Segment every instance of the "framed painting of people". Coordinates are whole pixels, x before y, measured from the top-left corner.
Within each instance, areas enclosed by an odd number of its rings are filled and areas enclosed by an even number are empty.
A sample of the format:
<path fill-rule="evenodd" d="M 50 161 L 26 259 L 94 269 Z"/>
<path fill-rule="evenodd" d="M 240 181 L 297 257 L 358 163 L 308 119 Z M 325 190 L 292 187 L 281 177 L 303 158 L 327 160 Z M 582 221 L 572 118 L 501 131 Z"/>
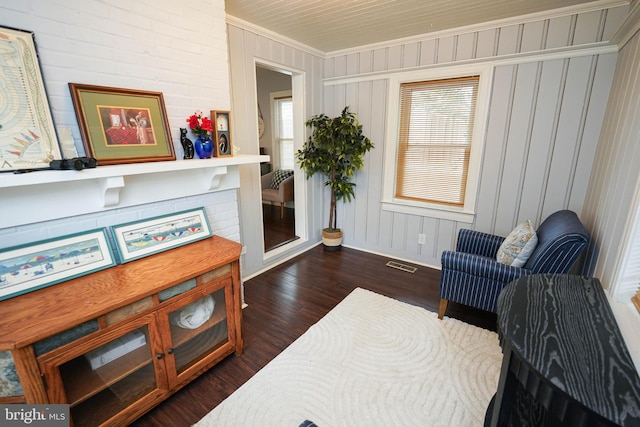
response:
<path fill-rule="evenodd" d="M 175 160 L 175 153 L 168 122 L 162 93 L 129 89 L 87 85 L 74 83 L 69 83 L 73 103 L 84 146 L 88 156 L 95 157 L 99 165 Z"/>

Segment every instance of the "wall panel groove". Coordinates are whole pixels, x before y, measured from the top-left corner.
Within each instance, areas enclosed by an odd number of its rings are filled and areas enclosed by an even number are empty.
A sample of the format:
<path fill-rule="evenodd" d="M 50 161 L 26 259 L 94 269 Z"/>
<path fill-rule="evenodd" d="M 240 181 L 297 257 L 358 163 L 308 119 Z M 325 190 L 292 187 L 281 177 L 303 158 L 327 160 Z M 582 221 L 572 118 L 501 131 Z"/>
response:
<path fill-rule="evenodd" d="M 598 61 L 598 57 L 596 56 L 591 58 L 591 63 L 589 69 L 589 73 L 587 85 L 585 92 L 582 111 L 581 114 L 573 157 L 571 165 L 571 170 L 572 172 L 568 180 L 566 193 L 565 197 L 564 206 L 568 208 L 573 194 L 574 185 L 579 158 L 584 138 L 584 132 L 590 104 L 591 106 L 591 95 L 593 91 L 596 69 Z"/>
<path fill-rule="evenodd" d="M 568 45 L 573 45 L 574 43 L 575 34 L 577 23 L 578 15 L 572 15 L 571 18 L 571 22 L 569 31 L 568 35 L 569 35 L 568 41 Z"/>

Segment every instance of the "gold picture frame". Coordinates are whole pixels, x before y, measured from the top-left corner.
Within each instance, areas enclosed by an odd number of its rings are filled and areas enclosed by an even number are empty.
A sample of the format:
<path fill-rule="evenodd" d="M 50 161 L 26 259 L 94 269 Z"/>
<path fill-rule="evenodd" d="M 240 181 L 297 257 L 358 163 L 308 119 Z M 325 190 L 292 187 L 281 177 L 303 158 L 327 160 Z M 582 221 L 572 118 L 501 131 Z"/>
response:
<path fill-rule="evenodd" d="M 0 117 L 0 171 L 13 171 L 48 168 L 51 160 L 60 160 L 62 157 L 58 139 L 53 121 L 37 53 L 34 32 L 0 27 L 0 99 L 4 100 L 7 114 Z"/>
<path fill-rule="evenodd" d="M 233 154 L 231 131 L 230 111 L 220 110 L 211 110 L 211 120 L 213 121 L 214 157 L 223 157 L 232 156 Z"/>
<path fill-rule="evenodd" d="M 161 161 L 168 161 L 176 159 L 162 93 L 129 89 L 68 83 L 86 154 L 97 159 L 99 165 Z"/>

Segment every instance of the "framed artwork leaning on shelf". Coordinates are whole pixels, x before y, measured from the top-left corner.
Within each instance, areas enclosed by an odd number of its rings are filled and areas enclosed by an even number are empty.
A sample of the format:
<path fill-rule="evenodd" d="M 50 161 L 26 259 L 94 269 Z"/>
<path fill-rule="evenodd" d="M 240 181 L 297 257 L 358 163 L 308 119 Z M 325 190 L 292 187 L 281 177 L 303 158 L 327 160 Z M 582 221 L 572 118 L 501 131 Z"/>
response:
<path fill-rule="evenodd" d="M 36 242 L 0 250 L 0 300 L 6 299 L 91 273 L 114 266 L 116 262 L 110 247 L 106 229 L 98 229 L 89 231 Z"/>
<path fill-rule="evenodd" d="M 0 27 L 0 111 L 0 171 L 11 171 L 48 168 L 51 161 L 62 159 L 58 138 L 53 121 L 35 44 L 35 37 L 33 32 Z"/>
<path fill-rule="evenodd" d="M 210 237 L 213 235 L 204 208 L 195 209 L 179 212 L 113 226 L 110 229 L 114 240 L 119 262 L 124 263 Z"/>
<path fill-rule="evenodd" d="M 68 83 L 84 146 L 88 156 L 96 158 L 99 165 L 175 160 L 175 154 L 162 93 L 129 89 L 87 85 L 74 83 Z"/>
<path fill-rule="evenodd" d="M 230 117 L 230 111 L 211 110 L 211 117 L 214 124 L 214 140 L 215 144 L 214 151 L 214 156 L 219 157 L 232 156 L 231 122 Z"/>

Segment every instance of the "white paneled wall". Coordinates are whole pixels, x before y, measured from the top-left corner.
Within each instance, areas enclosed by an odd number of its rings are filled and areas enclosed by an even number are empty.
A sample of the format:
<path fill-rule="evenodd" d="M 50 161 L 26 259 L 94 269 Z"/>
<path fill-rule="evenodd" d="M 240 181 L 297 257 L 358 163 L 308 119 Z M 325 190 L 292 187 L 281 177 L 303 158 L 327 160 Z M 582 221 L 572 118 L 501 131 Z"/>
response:
<path fill-rule="evenodd" d="M 188 3 L 165 0 L 109 1 L 93 0 L 26 0 L 0 2 L 0 25 L 34 31 L 55 125 L 71 128 L 78 151 L 83 152 L 82 145 L 68 87 L 69 82 L 163 92 L 176 155 L 182 159 L 182 149 L 179 142 L 179 127 L 186 127 L 185 119 L 196 110 L 229 109 L 230 103 L 224 0 L 196 0 Z M 8 228 L 4 226 L 0 209 L 0 248 L 80 231 L 205 205 L 214 233 L 236 240 L 241 239 L 236 189 L 218 193 L 176 199 L 141 206 Z"/>
<path fill-rule="evenodd" d="M 322 87 L 322 58 L 316 54 L 272 39 L 249 28 L 243 28 L 231 21 L 228 28 L 233 111 L 236 123 L 243 123 L 242 127 L 237 125 L 235 134 L 242 153 L 249 154 L 258 154 L 259 150 L 257 123 L 258 116 L 255 71 L 256 62 L 301 76 L 301 89 L 297 94 L 294 88 L 294 97 L 304 96 L 304 120 L 321 111 Z M 306 205 L 307 219 L 310 234 L 308 241 L 303 242 L 293 250 L 289 250 L 265 260 L 263 245 L 260 176 L 258 165 L 240 166 L 241 191 L 239 197 L 241 209 L 242 237 L 246 244 L 247 252 L 243 259 L 243 274 L 251 276 L 288 257 L 317 243 L 320 235 L 323 207 L 322 188 L 317 181 L 309 181 L 306 193 L 306 200 L 298 197 L 299 193 L 296 188 L 296 207 Z M 303 185 L 306 181 L 301 171 L 297 169 L 295 179 L 296 187 Z M 299 148 L 304 141 L 294 141 Z"/>
<path fill-rule="evenodd" d="M 637 31 L 640 20 L 640 3 L 633 1 L 630 15 L 617 38 L 622 41 L 606 113 L 587 194 L 582 217 L 592 234 L 592 241 L 589 248 L 589 269 L 601 282 L 610 297 L 610 303 L 637 369 L 640 370 L 640 314 L 629 300 L 640 283 L 639 267 L 640 227 L 640 125 L 638 119 L 640 112 L 640 35 Z"/>
<path fill-rule="evenodd" d="M 629 277 L 623 267 L 632 258 L 637 258 L 638 254 L 633 252 L 634 243 L 633 239 L 640 239 L 640 235 L 633 236 L 629 234 L 635 224 L 637 230 L 640 188 L 640 100 L 640 34 L 637 34 L 621 49 L 604 126 L 601 135 L 584 211 L 584 218 L 588 226 L 593 232 L 593 241 L 591 247 L 594 275 L 600 278 L 602 285 L 615 295 L 628 302 L 633 292 L 629 290 L 629 286 L 640 283 L 640 277 Z"/>
<path fill-rule="evenodd" d="M 377 146 L 367 156 L 364 169 L 357 174 L 356 202 L 340 206 L 338 222 L 343 229 L 345 245 L 432 266 L 439 266 L 441 250 L 454 248 L 458 229 L 465 226 L 505 236 L 520 221 L 530 218 L 536 226 L 553 211 L 568 208 L 581 215 L 617 56 L 615 48 L 607 47 L 607 42 L 625 17 L 627 6 L 510 24 L 505 26 L 447 34 L 408 43 L 349 52 L 329 57 L 325 62 L 324 112 L 335 116 L 347 104 L 356 112 L 365 132 Z M 475 222 L 471 225 L 428 217 L 383 211 L 380 203 L 385 139 L 385 125 L 388 75 L 407 70 L 472 62 L 491 62 L 494 66 L 494 79 Z M 426 245 L 418 245 L 418 234 L 426 234 Z"/>

